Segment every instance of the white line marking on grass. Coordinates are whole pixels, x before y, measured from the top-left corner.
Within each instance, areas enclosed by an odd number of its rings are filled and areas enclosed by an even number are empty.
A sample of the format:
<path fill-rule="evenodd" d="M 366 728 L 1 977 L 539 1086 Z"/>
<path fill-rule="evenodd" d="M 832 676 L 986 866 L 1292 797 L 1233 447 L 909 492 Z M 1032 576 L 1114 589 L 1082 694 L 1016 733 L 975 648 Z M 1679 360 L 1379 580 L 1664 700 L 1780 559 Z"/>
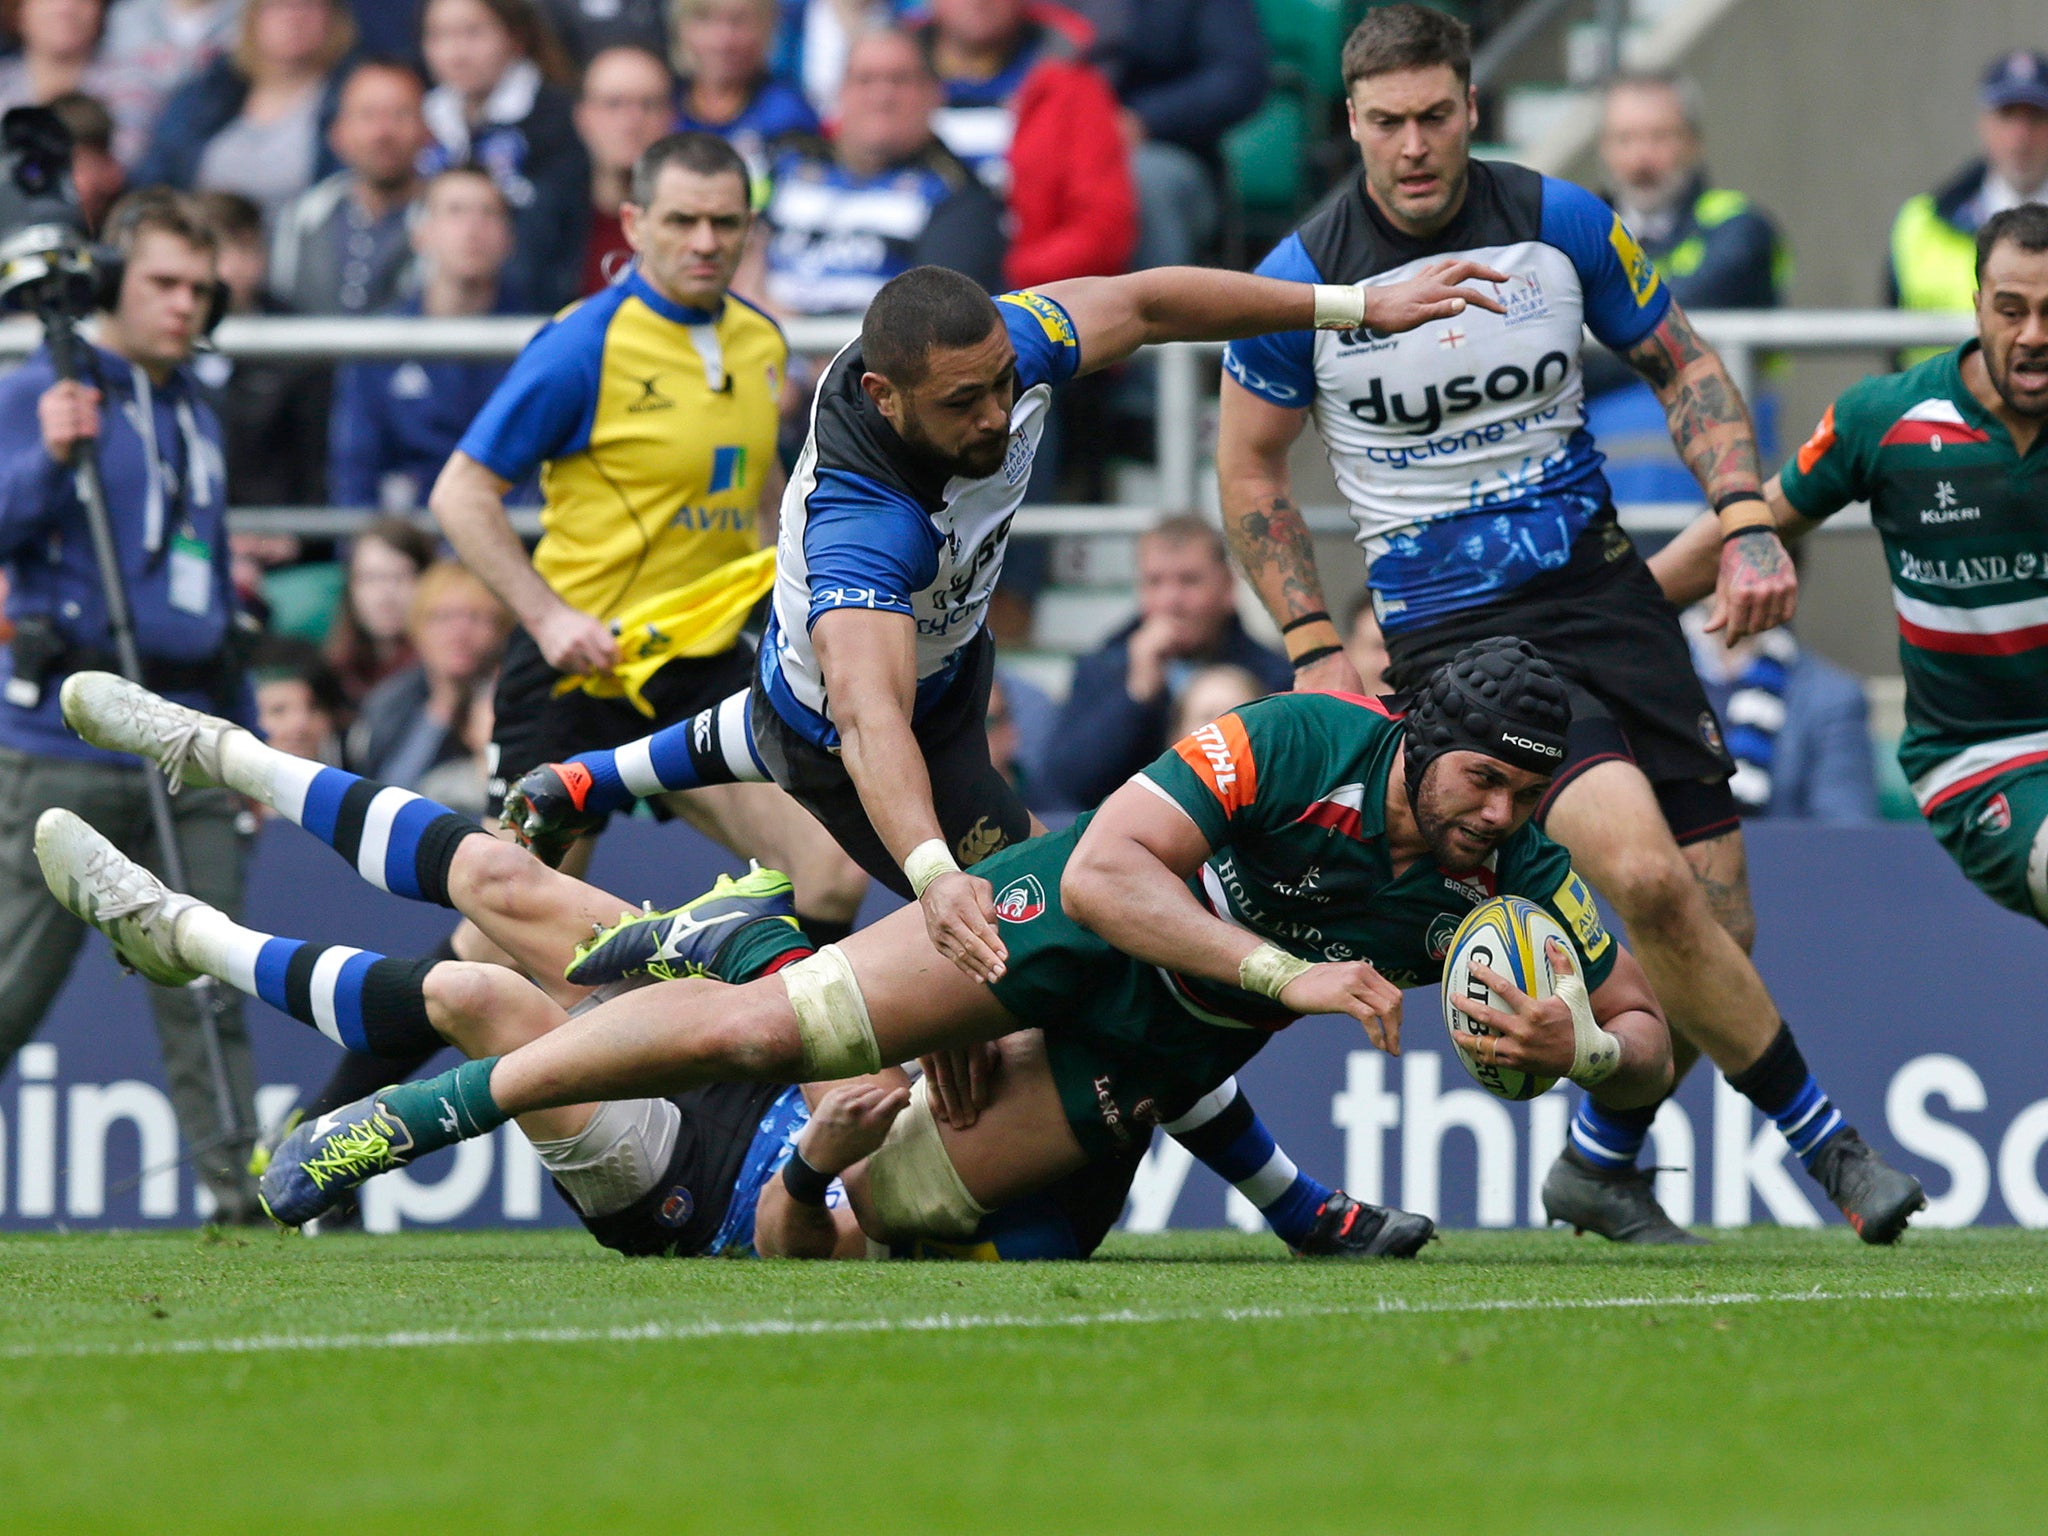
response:
<path fill-rule="evenodd" d="M 2048 1290 L 2027 1286 L 1968 1291 L 1890 1289 L 1865 1291 L 1734 1292 L 1697 1295 L 1411 1301 L 1394 1298 L 1353 1306 L 1245 1307 L 1153 1312 L 1126 1309 L 1084 1314 L 937 1314 L 915 1317 L 658 1321 L 616 1327 L 409 1331 L 321 1335 L 264 1334 L 240 1337 L 0 1346 L 0 1360 L 149 1357 L 506 1346 L 667 1343 L 742 1338 L 1036 1330 L 1183 1324 L 1392 1318 L 1419 1316 L 1900 1301 L 1961 1303 L 2041 1296 Z"/>

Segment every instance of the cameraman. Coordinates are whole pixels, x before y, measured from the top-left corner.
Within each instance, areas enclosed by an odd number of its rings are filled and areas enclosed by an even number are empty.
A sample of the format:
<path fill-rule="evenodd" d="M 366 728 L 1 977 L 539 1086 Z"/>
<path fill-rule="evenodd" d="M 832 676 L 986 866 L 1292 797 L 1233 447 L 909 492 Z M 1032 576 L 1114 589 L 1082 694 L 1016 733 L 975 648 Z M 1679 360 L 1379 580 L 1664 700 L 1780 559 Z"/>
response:
<path fill-rule="evenodd" d="M 186 364 L 204 333 L 217 282 L 214 236 L 188 198 L 159 189 L 129 195 L 111 211 L 103 238 L 126 258 L 119 290 L 99 313 L 80 350 L 82 381 L 57 382 L 47 346 L 0 382 L 0 548 L 16 635 L 0 668 L 0 1041 L 0 1071 L 35 1031 L 67 975 L 85 931 L 48 893 L 32 850 L 36 818 L 47 807 L 73 809 L 137 859 L 160 869 L 143 773 L 136 760 L 88 747 L 63 724 L 57 694 L 66 673 L 87 668 L 118 670 L 90 532 L 67 460 L 79 440 L 93 443 L 148 686 L 182 702 L 253 723 L 245 674 L 229 645 L 233 624 L 221 427 Z M 193 894 L 232 911 L 239 909 L 243 856 L 233 800 L 224 789 L 186 789 L 172 803 Z M 192 991 L 150 989 L 172 1097 L 187 1142 L 206 1142 L 218 1134 L 216 1104 Z M 197 1161 L 223 1221 L 259 1220 L 255 1188 L 232 1147 L 216 1147 Z M 223 1011 L 221 1040 L 243 1127 L 254 1127 L 249 1044 L 238 1004 Z"/>

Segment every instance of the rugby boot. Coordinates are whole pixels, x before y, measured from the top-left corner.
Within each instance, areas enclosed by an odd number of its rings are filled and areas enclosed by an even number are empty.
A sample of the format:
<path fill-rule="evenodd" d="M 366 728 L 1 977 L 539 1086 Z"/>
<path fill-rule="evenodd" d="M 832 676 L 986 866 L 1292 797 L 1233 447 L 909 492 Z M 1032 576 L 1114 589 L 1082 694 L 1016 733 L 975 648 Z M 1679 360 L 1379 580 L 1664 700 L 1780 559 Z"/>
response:
<path fill-rule="evenodd" d="M 571 845 L 602 827 L 606 816 L 585 809 L 593 777 L 582 764 L 548 764 L 529 770 L 506 793 L 500 822 L 511 831 L 518 842 L 551 867 L 558 867 Z"/>
<path fill-rule="evenodd" d="M 107 750 L 129 753 L 159 764 L 173 792 L 185 785 L 202 788 L 222 785 L 221 744 L 226 735 L 242 729 L 231 722 L 172 702 L 116 674 L 83 670 L 67 677 L 59 695 L 64 720 L 83 740 Z"/>
<path fill-rule="evenodd" d="M 49 888 L 60 904 L 109 938 L 122 965 L 161 986 L 182 988 L 201 974 L 180 961 L 175 941 L 179 918 L 205 906 L 195 898 L 170 890 L 153 874 L 127 857 L 86 821 L 66 809 L 54 808 L 44 811 L 35 824 L 35 853 Z"/>
<path fill-rule="evenodd" d="M 1437 1234 L 1433 1220 L 1411 1212 L 1356 1201 L 1338 1189 L 1322 1203 L 1310 1232 L 1295 1251 L 1302 1257 L 1413 1258 Z"/>
<path fill-rule="evenodd" d="M 1675 1224 L 1663 1210 L 1654 1193 L 1653 1171 L 1633 1166 L 1618 1170 L 1600 1169 L 1568 1144 L 1548 1173 L 1541 1194 L 1548 1219 L 1570 1224 L 1576 1233 L 1593 1232 L 1617 1242 L 1650 1245 L 1704 1245 L 1706 1240 Z"/>
<path fill-rule="evenodd" d="M 738 931 L 760 920 L 780 921 L 798 933 L 791 881 L 781 872 L 756 866 L 738 881 L 721 874 L 711 891 L 674 910 L 632 912 L 579 946 L 564 978 L 575 985 L 594 986 L 641 974 L 662 980 L 714 975 L 717 954 Z"/>
<path fill-rule="evenodd" d="M 1888 1166 L 1852 1127 L 1843 1127 L 1816 1154 L 1810 1171 L 1864 1242 L 1875 1245 L 1892 1244 L 1905 1231 L 1910 1216 L 1928 1203 L 1917 1178 Z"/>
<path fill-rule="evenodd" d="M 296 1228 L 327 1214 L 370 1177 L 404 1166 L 411 1158 L 416 1143 L 404 1123 L 384 1110 L 376 1093 L 297 1126 L 273 1151 L 258 1185 L 264 1210 L 279 1224 Z"/>

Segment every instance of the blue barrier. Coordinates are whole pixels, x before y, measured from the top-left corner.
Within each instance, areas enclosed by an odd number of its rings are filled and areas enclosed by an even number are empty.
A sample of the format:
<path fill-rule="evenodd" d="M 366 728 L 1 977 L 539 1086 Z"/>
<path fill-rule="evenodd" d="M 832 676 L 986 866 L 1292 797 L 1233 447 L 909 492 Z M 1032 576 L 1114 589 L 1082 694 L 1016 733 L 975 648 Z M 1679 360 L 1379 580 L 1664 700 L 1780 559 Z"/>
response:
<path fill-rule="evenodd" d="M 1870 1141 L 1926 1181 L 1933 1203 L 1923 1222 L 2048 1224 L 2048 1075 L 2041 995 L 2048 934 L 1976 893 L 1918 825 L 1844 829 L 1760 824 L 1749 831 L 1763 970 L 1820 1078 Z M 1353 1024 L 1307 1019 L 1280 1037 L 1241 1077 L 1247 1092 L 1298 1162 L 1360 1196 L 1429 1211 L 1451 1226 L 1541 1224 L 1537 1187 L 1565 1133 L 1571 1100 L 1563 1088 L 1530 1104 L 1501 1104 L 1468 1083 L 1451 1054 L 1433 989 L 1410 994 L 1404 1056 L 1396 1062 L 1368 1050 Z M 122 976 L 95 936 L 39 1038 L 0 1082 L 0 1229 L 188 1224 L 201 1214 L 193 1179 L 175 1167 L 120 1195 L 109 1188 L 175 1153 L 177 1142 L 141 982 Z M 1661 1119 L 1652 1148 L 1665 1204 L 1680 1221 L 1813 1223 L 1840 1220 L 1750 1106 L 1701 1069 Z M 452 924 L 452 915 L 377 893 L 294 827 L 271 824 L 256 839 L 249 886 L 252 919 L 276 932 L 407 955 L 426 952 Z M 372 1226 L 562 1225 L 570 1219 L 514 1127 L 375 1183 L 365 1201 Z M 701 889 L 732 860 L 685 828 L 637 823 L 602 843 L 592 879 L 624 897 L 670 903 Z M 1133 1229 L 1256 1223 L 1256 1214 L 1172 1144 L 1147 1159 L 1126 1218 Z M 335 1048 L 303 1026 L 250 1003 L 264 1109 L 273 1115 L 327 1076 Z"/>

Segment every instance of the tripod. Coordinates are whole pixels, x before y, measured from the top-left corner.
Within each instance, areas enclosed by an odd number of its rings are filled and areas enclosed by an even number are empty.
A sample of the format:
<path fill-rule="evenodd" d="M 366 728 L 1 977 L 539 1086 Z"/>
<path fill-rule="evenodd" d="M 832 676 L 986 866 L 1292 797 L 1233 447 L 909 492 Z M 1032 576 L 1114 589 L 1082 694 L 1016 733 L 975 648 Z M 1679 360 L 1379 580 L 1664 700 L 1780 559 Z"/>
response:
<path fill-rule="evenodd" d="M 133 615 L 120 565 L 93 440 L 81 438 L 72 444 L 68 458 L 92 542 L 115 654 L 123 676 L 142 686 L 143 671 L 135 635 Z M 200 1034 L 215 1101 L 217 1134 L 186 1150 L 181 1161 L 222 1146 L 244 1157 L 254 1143 L 254 1127 L 243 1127 L 221 1043 L 222 997 L 216 980 L 202 976 L 190 985 L 198 1006 Z M 77 381 L 82 342 L 62 278 L 30 286 L 24 305 L 42 322 L 55 374 L 60 380 Z M 144 769 L 144 781 L 163 879 L 176 890 L 189 889 L 167 785 L 159 771 Z M 115 1189 L 124 1190 L 156 1170 L 145 1169 Z"/>

